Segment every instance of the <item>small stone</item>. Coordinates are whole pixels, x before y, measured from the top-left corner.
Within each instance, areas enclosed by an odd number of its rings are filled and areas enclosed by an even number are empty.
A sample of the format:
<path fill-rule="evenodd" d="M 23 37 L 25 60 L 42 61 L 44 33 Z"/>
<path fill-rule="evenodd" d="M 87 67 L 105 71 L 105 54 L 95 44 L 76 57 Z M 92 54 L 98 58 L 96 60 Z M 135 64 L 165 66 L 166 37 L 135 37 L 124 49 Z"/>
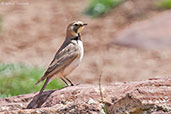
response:
<path fill-rule="evenodd" d="M 89 99 L 88 104 L 96 104 L 96 101 L 92 100 L 94 99 Z"/>

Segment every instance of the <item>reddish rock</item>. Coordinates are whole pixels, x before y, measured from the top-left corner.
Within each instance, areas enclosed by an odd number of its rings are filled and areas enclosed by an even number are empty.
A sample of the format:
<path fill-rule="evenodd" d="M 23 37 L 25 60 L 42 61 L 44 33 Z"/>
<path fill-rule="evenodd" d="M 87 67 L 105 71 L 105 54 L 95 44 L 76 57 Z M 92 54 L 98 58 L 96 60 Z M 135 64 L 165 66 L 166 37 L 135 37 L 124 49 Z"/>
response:
<path fill-rule="evenodd" d="M 156 49 L 154 50 L 162 49 L 166 49 L 171 48 L 171 21 L 168 20 L 171 20 L 171 11 L 166 11 L 166 12 L 158 14 L 158 15 L 144 21 L 140 22 L 138 22 L 126 28 L 122 31 L 117 34 L 113 41 L 113 44 L 124 45 L 124 46 L 135 47 L 146 49 Z"/>
<path fill-rule="evenodd" d="M 35 103 L 36 95 L 38 93 L 32 93 L 24 95 L 15 96 L 15 97 L 4 98 L 0 99 L 0 113 L 4 113 L 9 114 L 13 113 L 28 114 L 33 113 L 37 114 L 46 113 L 52 113 L 87 114 L 89 113 L 94 114 L 104 113 L 104 111 L 98 85 L 89 85 L 83 84 L 85 85 L 80 85 L 66 88 L 59 90 L 53 90 L 45 91 L 42 95 L 37 103 Z M 144 114 L 144 113 L 148 114 L 152 113 L 153 114 L 167 114 L 171 113 L 171 78 L 166 78 L 164 79 L 151 79 L 146 81 L 128 82 L 121 83 L 117 82 L 109 85 L 102 85 L 102 89 L 104 102 L 106 110 L 110 114 L 123 114 L 127 112 L 133 114 Z M 27 106 L 34 109 L 25 109 Z M 42 108 L 35 108 L 40 106 Z"/>

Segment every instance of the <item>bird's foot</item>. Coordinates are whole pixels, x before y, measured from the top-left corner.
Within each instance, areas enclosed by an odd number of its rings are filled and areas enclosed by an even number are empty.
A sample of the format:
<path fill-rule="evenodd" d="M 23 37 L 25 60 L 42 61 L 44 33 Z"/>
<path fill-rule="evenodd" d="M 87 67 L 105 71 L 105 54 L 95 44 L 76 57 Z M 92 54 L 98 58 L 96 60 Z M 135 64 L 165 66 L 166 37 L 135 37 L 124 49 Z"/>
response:
<path fill-rule="evenodd" d="M 77 83 L 79 84 L 73 84 L 73 83 L 69 86 L 77 86 L 81 84 Z"/>
<path fill-rule="evenodd" d="M 70 86 L 74 86 L 75 84 L 72 83 Z"/>
<path fill-rule="evenodd" d="M 80 85 L 80 83 L 78 83 L 74 86 L 76 86 Z"/>

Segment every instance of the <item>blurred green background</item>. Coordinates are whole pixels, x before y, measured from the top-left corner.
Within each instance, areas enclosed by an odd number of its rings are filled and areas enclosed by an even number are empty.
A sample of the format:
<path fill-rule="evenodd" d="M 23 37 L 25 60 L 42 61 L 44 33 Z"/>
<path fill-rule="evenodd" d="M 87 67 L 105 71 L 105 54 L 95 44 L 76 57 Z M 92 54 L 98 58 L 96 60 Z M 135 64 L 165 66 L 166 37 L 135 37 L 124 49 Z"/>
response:
<path fill-rule="evenodd" d="M 104 15 L 104 14 L 109 12 L 111 9 L 115 8 L 125 1 L 126 0 L 89 0 L 89 3 L 87 9 L 84 11 L 85 13 L 86 14 L 96 18 L 97 17 Z M 171 7 L 171 0 L 156 0 L 154 3 L 154 7 L 161 9 L 170 9 Z"/>
<path fill-rule="evenodd" d="M 43 74 L 44 70 L 37 67 L 23 65 L 21 64 L 0 64 L 0 97 L 6 97 L 18 95 L 22 94 L 26 94 L 27 93 L 39 91 L 43 84 L 44 83 L 41 83 L 37 85 L 35 85 L 35 82 L 37 82 Z M 61 80 L 57 79 L 55 79 L 48 85 L 46 89 L 58 89 L 64 87 L 65 85 Z"/>

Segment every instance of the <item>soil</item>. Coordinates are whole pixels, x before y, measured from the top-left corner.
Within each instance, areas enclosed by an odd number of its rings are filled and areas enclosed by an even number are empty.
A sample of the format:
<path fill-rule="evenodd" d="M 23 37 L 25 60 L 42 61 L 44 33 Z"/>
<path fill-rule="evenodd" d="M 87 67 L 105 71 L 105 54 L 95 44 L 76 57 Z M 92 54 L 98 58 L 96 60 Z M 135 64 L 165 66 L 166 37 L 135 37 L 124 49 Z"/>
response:
<path fill-rule="evenodd" d="M 170 51 L 162 51 L 143 50 L 141 49 L 124 47 L 124 46 L 109 45 L 110 43 L 118 32 L 133 23 L 150 18 L 161 13 L 161 11 L 156 10 L 152 6 L 153 0 L 144 1 L 140 0 L 129 0 L 124 3 L 103 16 L 95 19 L 90 17 L 83 14 L 84 9 L 87 8 L 88 0 L 68 0 L 70 1 L 62 0 L 55 0 L 51 1 L 43 0 L 31 0 L 29 1 L 18 0 L 14 1 L 0 1 L 0 15 L 2 18 L 2 26 L 0 34 L 0 53 L 1 51 L 0 62 L 3 63 L 23 63 L 28 65 L 32 65 L 40 67 L 48 67 L 48 65 L 52 60 L 55 53 L 58 49 L 64 40 L 66 27 L 68 24 L 74 20 L 81 20 L 88 23 L 88 25 L 84 30 L 82 34 L 82 39 L 84 43 L 85 53 L 84 58 L 81 64 L 69 77 L 76 83 L 98 83 L 99 76 L 102 71 L 102 77 L 103 83 L 109 83 L 117 81 L 143 80 L 156 77 L 167 77 L 171 72 L 171 66 L 166 63 L 171 61 L 169 57 L 171 53 Z M 2 2 L 9 3 L 4 5 Z"/>

